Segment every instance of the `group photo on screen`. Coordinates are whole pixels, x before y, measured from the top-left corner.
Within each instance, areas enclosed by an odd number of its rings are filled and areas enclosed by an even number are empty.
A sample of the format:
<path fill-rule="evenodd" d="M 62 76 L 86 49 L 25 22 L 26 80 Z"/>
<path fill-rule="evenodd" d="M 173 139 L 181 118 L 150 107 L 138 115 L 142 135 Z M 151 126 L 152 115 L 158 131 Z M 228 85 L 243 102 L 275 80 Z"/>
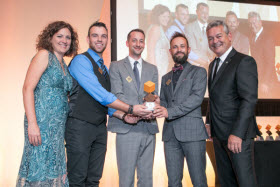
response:
<path fill-rule="evenodd" d="M 215 54 L 209 49 L 206 28 L 209 23 L 214 20 L 223 20 L 228 25 L 232 38 L 232 46 L 239 52 L 251 56 L 256 60 L 258 71 L 258 98 L 269 99 L 280 99 L 280 36 L 276 33 L 280 28 L 280 8 L 276 6 L 249 4 L 241 3 L 210 1 L 182 1 L 184 0 L 171 1 L 139 0 L 138 4 L 139 22 L 139 27 L 145 31 L 146 35 L 146 49 L 145 53 L 147 61 L 157 66 L 160 78 L 165 74 L 170 71 L 173 65 L 172 57 L 169 52 L 170 46 L 169 40 L 176 31 L 182 33 L 187 37 L 191 51 L 188 56 L 188 60 L 191 64 L 205 68 L 208 71 L 209 64 L 215 59 Z M 207 92 L 204 97 L 209 97 Z"/>

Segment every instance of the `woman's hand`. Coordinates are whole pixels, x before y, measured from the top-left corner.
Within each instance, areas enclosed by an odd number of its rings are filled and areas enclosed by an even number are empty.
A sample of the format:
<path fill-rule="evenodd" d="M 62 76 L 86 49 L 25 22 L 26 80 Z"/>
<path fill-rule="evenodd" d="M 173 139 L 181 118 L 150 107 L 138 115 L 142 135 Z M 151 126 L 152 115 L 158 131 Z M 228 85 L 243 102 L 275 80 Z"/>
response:
<path fill-rule="evenodd" d="M 28 124 L 28 136 L 30 144 L 34 145 L 32 146 L 37 146 L 41 145 L 42 141 L 41 143 L 41 139 L 40 130 L 37 124 Z"/>

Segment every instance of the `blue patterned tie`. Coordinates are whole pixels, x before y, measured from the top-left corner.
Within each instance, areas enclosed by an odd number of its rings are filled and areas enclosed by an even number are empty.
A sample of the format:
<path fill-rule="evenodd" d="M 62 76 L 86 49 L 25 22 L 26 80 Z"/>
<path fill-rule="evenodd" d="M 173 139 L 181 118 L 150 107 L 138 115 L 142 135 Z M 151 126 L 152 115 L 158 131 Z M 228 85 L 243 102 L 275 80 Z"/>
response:
<path fill-rule="evenodd" d="M 106 80 L 107 80 L 108 74 L 105 66 L 104 63 L 103 59 L 100 59 L 99 61 L 101 65 L 100 65 L 102 72 L 102 73 Z"/>
<path fill-rule="evenodd" d="M 137 66 L 137 64 L 140 62 L 136 61 L 134 62 L 134 66 L 133 70 L 136 81 L 138 91 L 140 87 L 140 81 L 139 72 Z"/>

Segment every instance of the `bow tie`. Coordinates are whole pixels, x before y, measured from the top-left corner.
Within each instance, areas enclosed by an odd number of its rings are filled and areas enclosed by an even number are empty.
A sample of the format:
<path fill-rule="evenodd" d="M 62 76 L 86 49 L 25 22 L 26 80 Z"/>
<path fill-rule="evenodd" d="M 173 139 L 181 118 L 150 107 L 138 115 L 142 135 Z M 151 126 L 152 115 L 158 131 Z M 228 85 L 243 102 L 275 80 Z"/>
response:
<path fill-rule="evenodd" d="M 175 72 L 179 70 L 183 70 L 183 66 L 181 65 L 179 66 L 174 66 L 172 69 L 173 72 Z"/>

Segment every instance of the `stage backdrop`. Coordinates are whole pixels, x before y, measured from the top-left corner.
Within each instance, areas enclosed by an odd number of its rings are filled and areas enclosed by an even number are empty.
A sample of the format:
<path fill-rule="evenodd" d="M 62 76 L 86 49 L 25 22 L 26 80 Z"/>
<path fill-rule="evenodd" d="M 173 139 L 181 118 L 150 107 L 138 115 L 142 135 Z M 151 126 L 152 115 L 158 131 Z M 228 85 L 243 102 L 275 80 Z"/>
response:
<path fill-rule="evenodd" d="M 0 34 L 0 39 L 1 43 L 0 48 L 1 53 L 0 58 L 0 83 L 1 87 L 0 96 L 0 187 L 14 187 L 16 180 L 22 155 L 24 138 L 23 134 L 23 123 L 24 111 L 22 99 L 22 88 L 25 75 L 31 59 L 36 53 L 35 45 L 37 36 L 46 25 L 52 21 L 63 20 L 70 23 L 78 32 L 80 44 L 80 52 L 87 50 L 88 46 L 86 42 L 86 38 L 89 25 L 101 18 L 107 25 L 110 29 L 110 0 L 85 0 L 81 1 L 71 0 L 62 0 L 58 1 L 52 0 L 45 1 L 31 0 L 26 1 L 22 0 L 0 0 L 0 19 L 2 24 Z M 108 147 L 103 175 L 100 187 L 118 187 L 118 178 L 115 148 L 115 135 L 109 132 L 108 139 Z M 167 186 L 167 179 L 164 160 L 163 145 L 160 132 L 157 137 L 154 171 L 154 186 Z M 124 31 L 118 33 L 118 38 L 122 39 L 125 38 L 129 30 L 139 26 L 127 18 L 132 17 L 138 19 L 137 15 L 117 19 L 122 19 L 127 22 L 131 26 Z M 208 158 L 206 171 L 209 186 L 214 186 L 214 176 L 213 169 Z M 264 125 L 268 123 L 275 125 L 280 122 L 279 118 L 261 118 L 260 123 Z M 183 186 L 191 186 L 190 178 L 186 166 L 184 172 Z M 109 44 L 104 54 L 105 64 L 110 65 L 110 45 Z M 127 6 L 121 5 L 126 13 L 132 15 L 134 12 L 127 12 Z M 127 55 L 129 49 L 123 48 L 124 55 Z M 160 130 L 162 128 L 163 119 L 159 120 Z M 125 41 L 121 41 L 120 45 L 125 47 Z M 132 0 L 122 0 L 121 2 L 128 3 Z M 66 58 L 67 64 L 72 59 Z"/>

